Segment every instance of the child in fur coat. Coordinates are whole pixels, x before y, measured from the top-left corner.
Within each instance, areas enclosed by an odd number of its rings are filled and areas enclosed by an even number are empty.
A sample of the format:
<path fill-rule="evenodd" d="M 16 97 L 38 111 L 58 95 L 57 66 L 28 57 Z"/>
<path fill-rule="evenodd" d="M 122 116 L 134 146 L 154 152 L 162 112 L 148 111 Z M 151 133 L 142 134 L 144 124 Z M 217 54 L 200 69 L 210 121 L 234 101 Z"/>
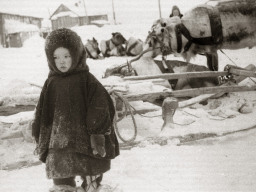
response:
<path fill-rule="evenodd" d="M 32 126 L 32 134 L 37 144 L 37 151 L 40 160 L 46 164 L 46 171 L 48 179 L 53 179 L 54 187 L 53 191 L 64 191 L 60 188 L 64 187 L 66 191 L 75 191 L 76 184 L 74 180 L 76 176 L 81 176 L 84 180 L 82 186 L 86 191 L 95 178 L 94 186 L 98 187 L 102 178 L 103 173 L 110 169 L 110 163 L 112 159 L 119 155 L 119 145 L 112 125 L 115 112 L 114 106 L 111 97 L 102 85 L 89 71 L 86 61 L 86 53 L 82 42 L 79 36 L 72 30 L 63 28 L 53 31 L 46 40 L 45 46 L 45 50 L 50 71 L 47 79 L 44 84 L 36 109 L 35 116 Z"/>

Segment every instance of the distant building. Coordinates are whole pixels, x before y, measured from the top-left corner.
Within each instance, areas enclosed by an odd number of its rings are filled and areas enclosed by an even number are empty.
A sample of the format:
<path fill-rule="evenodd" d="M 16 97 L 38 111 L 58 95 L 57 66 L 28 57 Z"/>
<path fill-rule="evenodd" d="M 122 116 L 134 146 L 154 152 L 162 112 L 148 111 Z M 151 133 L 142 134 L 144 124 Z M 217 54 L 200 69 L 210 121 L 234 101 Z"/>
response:
<path fill-rule="evenodd" d="M 41 23 L 43 19 L 38 17 L 21 15 L 10 13 L 0 12 L 0 46 L 5 47 L 22 47 L 24 41 L 36 33 L 39 33 L 39 29 L 41 28 Z"/>
<path fill-rule="evenodd" d="M 108 21 L 108 17 L 107 14 L 100 14 L 90 15 L 86 15 L 84 10 L 82 7 L 76 6 L 69 6 L 62 4 L 61 4 L 51 16 L 50 19 L 52 23 L 52 28 L 53 30 L 65 27 L 68 28 L 74 27 L 75 26 L 79 26 L 91 24 L 95 21 L 102 20 Z"/>

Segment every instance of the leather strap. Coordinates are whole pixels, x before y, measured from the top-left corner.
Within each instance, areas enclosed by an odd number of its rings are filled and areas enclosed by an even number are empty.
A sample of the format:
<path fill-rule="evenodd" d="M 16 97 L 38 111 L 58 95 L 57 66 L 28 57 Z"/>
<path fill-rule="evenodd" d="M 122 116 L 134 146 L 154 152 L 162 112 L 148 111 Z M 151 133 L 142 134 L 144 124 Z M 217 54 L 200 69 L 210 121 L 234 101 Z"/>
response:
<path fill-rule="evenodd" d="M 207 9 L 210 21 L 211 31 L 212 36 L 208 37 L 197 38 L 193 38 L 190 34 L 189 30 L 185 27 L 185 25 L 181 23 L 181 24 L 176 25 L 175 30 L 177 41 L 177 52 L 180 53 L 182 48 L 182 39 L 181 35 L 183 35 L 188 39 L 188 43 L 186 44 L 184 48 L 184 52 L 188 51 L 190 47 L 192 44 L 193 43 L 201 45 L 214 45 L 219 44 L 223 42 L 223 38 L 222 25 L 219 12 L 217 8 L 209 9 L 208 7 Z"/>

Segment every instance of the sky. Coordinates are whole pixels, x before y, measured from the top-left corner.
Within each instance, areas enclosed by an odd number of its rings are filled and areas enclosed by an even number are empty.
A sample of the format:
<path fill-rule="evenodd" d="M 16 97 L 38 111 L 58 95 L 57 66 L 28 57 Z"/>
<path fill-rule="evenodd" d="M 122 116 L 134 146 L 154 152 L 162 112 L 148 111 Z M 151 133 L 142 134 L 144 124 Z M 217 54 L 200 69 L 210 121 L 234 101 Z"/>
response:
<path fill-rule="evenodd" d="M 177 5 L 183 13 L 187 11 L 198 4 L 204 3 L 209 0 L 192 0 L 186 1 L 186 5 L 184 1 L 176 0 L 120 0 L 84 0 L 88 14 L 92 14 L 95 12 L 99 13 L 108 14 L 110 22 L 113 20 L 113 14 L 112 1 L 113 1 L 114 5 L 115 14 L 117 23 L 124 23 L 145 22 L 149 20 L 153 20 L 158 19 L 160 15 L 159 12 L 158 1 L 160 2 L 161 8 L 161 17 L 168 17 L 171 11 L 173 5 Z M 0 12 L 10 11 L 19 14 L 27 14 L 45 18 L 48 19 L 51 15 L 61 3 L 68 4 L 74 4 L 80 1 L 80 4 L 83 5 L 83 0 L 0 0 Z"/>

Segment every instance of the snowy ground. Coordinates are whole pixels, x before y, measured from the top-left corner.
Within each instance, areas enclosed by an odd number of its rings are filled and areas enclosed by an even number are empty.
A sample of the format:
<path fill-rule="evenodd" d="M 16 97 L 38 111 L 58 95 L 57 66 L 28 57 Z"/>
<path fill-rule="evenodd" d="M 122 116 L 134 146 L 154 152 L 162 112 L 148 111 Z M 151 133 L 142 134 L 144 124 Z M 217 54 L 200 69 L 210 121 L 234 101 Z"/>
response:
<path fill-rule="evenodd" d="M 113 160 L 112 169 L 104 176 L 103 183 L 116 187 L 115 191 L 129 192 L 134 191 L 160 191 L 255 191 L 256 187 L 255 181 L 256 177 L 255 169 L 256 149 L 255 130 L 228 136 L 188 143 L 189 145 L 176 146 L 181 142 L 177 139 L 170 139 L 162 146 L 149 142 L 146 138 L 160 135 L 163 122 L 161 115 L 161 108 L 153 106 L 149 103 L 133 102 L 132 105 L 137 109 L 156 109 L 156 111 L 145 114 L 151 118 L 135 115 L 138 128 L 138 133 L 136 141 L 145 141 L 130 150 L 122 150 L 120 156 Z M 28 168 L 16 169 L 19 167 L 38 164 L 37 156 L 32 155 L 35 145 L 31 142 L 27 128 L 28 121 L 32 118 L 33 112 L 23 112 L 18 114 L 9 116 L 0 116 L 0 191 L 21 192 L 36 191 L 41 192 L 46 191 L 52 186 L 51 182 L 45 178 L 44 165 L 39 165 Z M 256 125 L 256 96 L 255 92 L 231 93 L 227 96 L 216 99 L 210 99 L 207 105 L 203 106 L 198 104 L 177 110 L 174 116 L 175 128 L 167 130 L 166 136 L 177 137 L 184 137 L 190 134 L 213 134 L 220 135 L 249 128 Z M 26 42 L 23 48 L 0 49 L 0 106 L 36 105 L 41 89 L 37 86 L 42 86 L 48 74 L 47 62 L 44 52 L 44 40 L 38 37 L 34 37 Z M 112 32 L 121 32 L 127 39 L 132 36 L 144 40 L 151 26 L 145 23 L 143 24 L 107 25 L 101 28 L 94 26 L 88 26 L 73 28 L 82 38 L 84 42 L 89 38 L 95 37 L 98 41 L 110 38 Z M 246 49 L 236 50 L 224 50 L 225 54 L 219 52 L 220 71 L 227 64 L 234 64 L 228 59 L 231 58 L 239 67 L 244 67 L 250 64 L 256 65 L 256 48 Z M 103 83 L 122 81 L 118 78 L 102 79 L 105 69 L 112 65 L 125 63 L 133 57 L 112 57 L 101 60 L 88 59 L 87 62 L 92 73 Z M 131 118 L 127 117 L 118 124 L 122 135 L 133 136 L 133 126 Z M 139 88 L 152 92 L 155 88 L 152 83 L 142 83 Z M 204 57 L 198 55 L 191 63 L 206 65 L 206 61 Z M 254 85 L 253 80 L 247 79 L 241 85 Z M 247 107 L 248 113 L 241 113 L 241 107 Z M 176 57 L 168 56 L 168 59 L 181 59 Z"/>
<path fill-rule="evenodd" d="M 255 171 L 256 167 L 255 156 L 256 158 L 256 139 L 256 131 L 252 130 L 244 134 L 239 133 L 234 135 L 200 141 L 189 146 L 180 146 L 168 145 L 164 146 L 154 145 L 149 145 L 144 148 L 134 148 L 128 151 L 121 151 L 121 155 L 112 161 L 112 170 L 106 173 L 102 183 L 113 187 L 115 192 L 134 192 L 166 192 L 175 191 L 179 192 L 183 191 L 204 192 L 221 192 L 225 191 L 230 192 L 254 192 L 256 188 L 256 182 L 255 184 L 256 175 Z M 0 191 L 21 192 L 46 192 L 52 185 L 51 181 L 46 179 L 45 175 L 44 164 L 38 166 L 11 171 L 0 171 Z M 79 176 L 77 179 L 77 185 L 82 184 Z"/>

